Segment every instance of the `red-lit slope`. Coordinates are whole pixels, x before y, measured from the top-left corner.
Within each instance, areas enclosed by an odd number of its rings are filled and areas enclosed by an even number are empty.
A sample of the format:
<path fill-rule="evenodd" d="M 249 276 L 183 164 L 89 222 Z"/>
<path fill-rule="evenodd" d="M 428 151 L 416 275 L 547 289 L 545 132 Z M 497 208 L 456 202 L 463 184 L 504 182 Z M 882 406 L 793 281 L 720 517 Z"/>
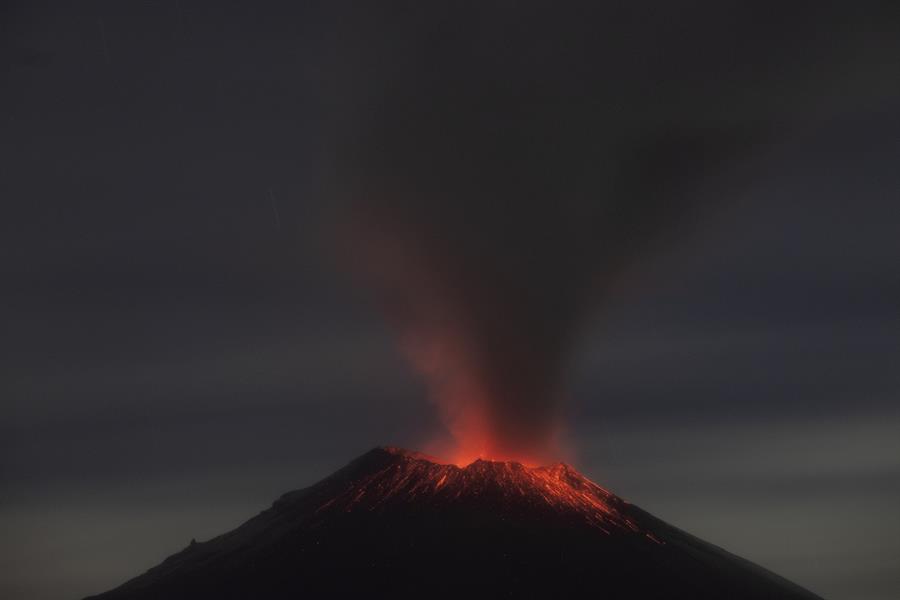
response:
<path fill-rule="evenodd" d="M 450 464 L 442 464 L 424 454 L 390 447 L 378 450 L 400 458 L 383 468 L 361 478 L 351 487 L 323 504 L 318 510 L 338 509 L 344 511 L 363 510 L 378 511 L 393 505 L 425 504 L 435 509 L 451 509 L 456 503 L 483 502 L 491 507 L 493 514 L 511 518 L 549 511 L 607 532 L 615 528 L 637 532 L 637 526 L 615 507 L 624 505 L 622 501 L 563 463 L 550 466 L 530 468 L 514 462 L 498 462 L 478 460 L 463 468 Z"/>
<path fill-rule="evenodd" d="M 532 468 L 509 462 L 476 461 L 464 468 L 439 463 L 423 455 L 394 448 L 381 448 L 369 452 L 312 487 L 283 495 L 271 508 L 231 532 L 204 543 L 194 544 L 119 588 L 96 597 L 103 600 L 148 599 L 375 597 L 560 597 L 579 596 L 624 598 L 745 599 L 810 599 L 816 596 L 770 573 L 668 525 L 601 488 L 564 464 Z"/>

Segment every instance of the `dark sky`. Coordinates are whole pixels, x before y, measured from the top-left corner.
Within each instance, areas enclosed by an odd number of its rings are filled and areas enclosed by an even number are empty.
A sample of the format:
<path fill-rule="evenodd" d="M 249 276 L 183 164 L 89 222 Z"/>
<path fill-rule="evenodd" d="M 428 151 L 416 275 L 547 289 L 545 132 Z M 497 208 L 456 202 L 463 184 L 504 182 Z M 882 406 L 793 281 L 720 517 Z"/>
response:
<path fill-rule="evenodd" d="M 471 321 L 490 323 L 516 290 L 537 301 L 507 315 L 516 335 L 496 341 L 493 326 L 477 330 L 501 350 L 544 339 L 545 356 L 566 395 L 559 405 L 575 465 L 603 485 L 680 527 L 783 574 L 829 599 L 886 600 L 900 595 L 900 259 L 900 27 L 889 3 L 777 8 L 760 3 L 592 3 L 590 7 L 524 3 L 413 3 L 417 7 L 179 1 L 175 2 L 7 3 L 0 8 L 0 200 L 0 321 L 3 387 L 0 396 L 0 598 L 69 599 L 110 588 L 197 539 L 223 532 L 264 508 L 283 491 L 308 485 L 375 444 L 420 446 L 445 429 L 423 383 L 406 362 L 379 299 L 350 274 L 367 256 L 343 251 L 338 232 L 348 211 L 394 216 L 441 240 L 440 252 L 387 228 L 411 254 L 457 260 L 464 284 L 489 280 L 479 266 L 496 265 L 507 284 L 459 296 L 483 301 Z M 636 211 L 630 220 L 604 220 L 601 208 L 618 204 Z"/>

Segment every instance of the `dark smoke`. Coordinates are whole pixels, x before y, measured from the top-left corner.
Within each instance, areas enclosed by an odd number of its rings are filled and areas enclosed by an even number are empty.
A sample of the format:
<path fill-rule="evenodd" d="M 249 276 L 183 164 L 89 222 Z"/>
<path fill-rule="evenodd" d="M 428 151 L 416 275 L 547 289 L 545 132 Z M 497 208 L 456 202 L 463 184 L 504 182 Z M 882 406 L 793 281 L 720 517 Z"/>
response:
<path fill-rule="evenodd" d="M 349 206 L 345 234 L 354 264 L 371 279 L 407 353 L 426 376 L 454 434 L 467 455 L 538 457 L 551 452 L 561 397 L 561 373 L 578 326 L 623 269 L 665 237 L 684 229 L 698 205 L 698 190 L 803 119 L 840 110 L 840 97 L 821 93 L 852 71 L 840 52 L 857 47 L 855 39 L 804 48 L 801 40 L 824 34 L 835 15 L 783 15 L 778 19 L 745 3 L 614 3 L 564 8 L 554 3 L 396 3 L 340 13 L 341 31 L 365 51 L 335 57 L 336 65 L 351 65 L 349 75 L 338 66 L 333 81 L 341 91 L 337 184 Z M 824 63 L 831 66 L 827 80 L 816 81 L 808 67 Z"/>

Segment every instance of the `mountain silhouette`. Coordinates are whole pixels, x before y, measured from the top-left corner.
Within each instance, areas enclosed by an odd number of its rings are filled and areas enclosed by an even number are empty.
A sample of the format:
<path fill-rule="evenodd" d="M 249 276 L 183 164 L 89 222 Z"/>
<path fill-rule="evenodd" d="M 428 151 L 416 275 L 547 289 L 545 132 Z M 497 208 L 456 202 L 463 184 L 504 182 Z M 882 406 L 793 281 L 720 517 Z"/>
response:
<path fill-rule="evenodd" d="M 768 571 L 675 528 L 598 486 L 566 464 L 530 468 L 519 463 L 478 460 L 463 468 L 406 450 L 385 447 L 371 450 L 313 486 L 285 494 L 269 508 L 232 531 L 206 542 L 195 542 L 147 572 L 106 593 L 90 597 L 97 600 L 128 600 L 339 598 L 558 598 L 579 597 L 637 599 L 813 599 L 819 597 Z"/>

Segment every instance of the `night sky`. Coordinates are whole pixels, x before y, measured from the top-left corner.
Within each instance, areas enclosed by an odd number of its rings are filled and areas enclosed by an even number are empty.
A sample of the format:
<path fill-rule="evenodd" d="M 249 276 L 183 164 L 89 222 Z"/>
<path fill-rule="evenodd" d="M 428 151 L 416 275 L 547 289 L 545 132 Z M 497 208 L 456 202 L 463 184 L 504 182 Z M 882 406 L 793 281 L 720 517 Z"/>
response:
<path fill-rule="evenodd" d="M 429 390 L 398 345 L 397 313 L 422 306 L 421 278 L 404 271 L 398 291 L 360 282 L 371 261 L 367 244 L 347 243 L 348 223 L 363 218 L 434 272 L 452 263 L 437 289 L 453 288 L 486 358 L 476 360 L 496 390 L 561 389 L 551 411 L 564 427 L 568 460 L 598 483 L 681 528 L 770 569 L 830 599 L 885 600 L 900 597 L 900 22 L 890 3 L 780 5 L 719 2 L 571 3 L 247 3 L 183 0 L 172 2 L 6 2 L 0 9 L 0 200 L 0 352 L 0 598 L 71 599 L 109 589 L 189 544 L 224 532 L 265 508 L 284 491 L 309 485 L 375 445 L 422 447 L 447 431 Z M 547 415 L 525 400 L 501 405 L 534 433 Z"/>

